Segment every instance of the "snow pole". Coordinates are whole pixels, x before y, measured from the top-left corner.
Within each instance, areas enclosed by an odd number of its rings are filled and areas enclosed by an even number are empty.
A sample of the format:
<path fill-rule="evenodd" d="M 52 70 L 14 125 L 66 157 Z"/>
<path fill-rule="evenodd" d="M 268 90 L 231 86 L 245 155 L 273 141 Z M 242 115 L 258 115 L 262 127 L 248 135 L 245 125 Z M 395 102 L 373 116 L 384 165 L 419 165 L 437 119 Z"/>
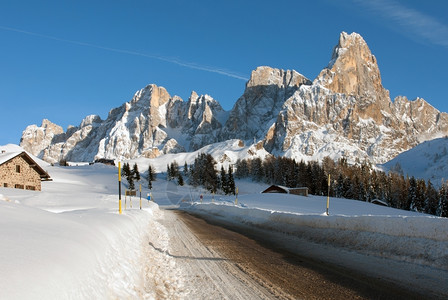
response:
<path fill-rule="evenodd" d="M 236 192 L 235 197 L 236 195 L 235 201 L 235 205 L 238 205 L 238 187 L 236 187 Z"/>
<path fill-rule="evenodd" d="M 118 181 L 119 189 L 119 214 L 122 214 L 122 210 L 121 195 L 121 164 L 122 163 L 118 162 L 118 179 L 119 183 Z"/>
<path fill-rule="evenodd" d="M 326 215 L 329 215 L 329 201 L 330 185 L 330 174 L 328 174 L 328 189 L 327 198 L 326 211 Z"/>
<path fill-rule="evenodd" d="M 126 211 L 127 205 L 127 189 L 125 189 L 125 197 L 124 208 Z"/>
<path fill-rule="evenodd" d="M 141 192 L 142 188 L 140 183 L 139 187 L 140 199 L 140 211 L 142 208 L 142 203 Z"/>

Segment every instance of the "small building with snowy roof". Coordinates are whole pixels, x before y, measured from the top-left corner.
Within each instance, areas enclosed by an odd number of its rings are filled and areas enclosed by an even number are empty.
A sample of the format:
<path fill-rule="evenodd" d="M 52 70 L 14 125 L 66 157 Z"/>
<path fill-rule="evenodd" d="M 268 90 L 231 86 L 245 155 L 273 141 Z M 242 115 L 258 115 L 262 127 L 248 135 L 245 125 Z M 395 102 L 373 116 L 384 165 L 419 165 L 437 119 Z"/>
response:
<path fill-rule="evenodd" d="M 40 166 L 24 151 L 20 152 L 4 152 L 0 153 L 0 187 L 6 187 L 40 191 L 41 189 L 41 181 L 47 181 L 51 179 L 48 173 Z"/>
<path fill-rule="evenodd" d="M 284 186 L 278 185 L 271 185 L 271 186 L 266 189 L 267 190 L 262 191 L 262 193 L 281 193 L 292 194 L 302 196 L 308 196 L 308 189 L 307 187 L 289 188 Z"/>

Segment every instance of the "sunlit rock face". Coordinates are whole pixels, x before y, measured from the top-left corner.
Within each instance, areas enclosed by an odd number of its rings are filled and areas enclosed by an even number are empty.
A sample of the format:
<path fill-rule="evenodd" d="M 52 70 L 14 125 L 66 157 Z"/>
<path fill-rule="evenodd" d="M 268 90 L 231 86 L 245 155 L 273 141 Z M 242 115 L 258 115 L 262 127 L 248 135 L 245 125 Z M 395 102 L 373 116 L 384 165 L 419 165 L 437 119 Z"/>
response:
<path fill-rule="evenodd" d="M 192 92 L 187 102 L 178 97 L 170 95 L 165 88 L 151 84 L 136 92 L 131 101 L 111 110 L 105 121 L 96 115 L 88 116 L 77 127 L 71 126 L 64 132 L 61 127 L 45 119 L 40 127 L 33 125 L 28 126 L 23 133 L 20 145 L 29 152 L 52 163 L 63 159 L 77 161 L 90 161 L 97 158 L 130 159 L 142 156 L 151 158 L 170 153 L 193 151 L 210 144 L 237 138 L 249 145 L 263 148 L 272 154 L 307 160 L 319 160 L 326 156 L 336 159 L 343 157 L 350 162 L 367 161 L 374 163 L 383 163 L 424 141 L 448 135 L 448 115 L 439 111 L 420 98 L 410 101 L 405 97 L 398 97 L 392 102 L 387 90 L 383 87 L 377 61 L 362 37 L 356 33 L 349 34 L 342 32 L 333 51 L 330 62 L 313 81 L 293 70 L 283 70 L 264 66 L 256 68 L 252 73 L 244 92 L 230 111 L 224 111 L 219 102 L 208 95 L 202 95 Z"/>

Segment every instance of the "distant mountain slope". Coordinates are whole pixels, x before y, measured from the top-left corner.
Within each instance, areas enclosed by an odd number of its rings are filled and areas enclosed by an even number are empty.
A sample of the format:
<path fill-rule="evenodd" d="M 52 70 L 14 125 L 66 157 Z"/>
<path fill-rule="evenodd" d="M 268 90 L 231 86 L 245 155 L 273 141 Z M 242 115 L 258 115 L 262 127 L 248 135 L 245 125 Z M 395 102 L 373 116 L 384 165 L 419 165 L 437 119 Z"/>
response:
<path fill-rule="evenodd" d="M 243 94 L 229 112 L 224 111 L 219 103 L 208 95 L 197 95 L 194 91 L 186 103 L 179 96 L 172 96 L 163 88 L 152 84 L 135 93 L 131 101 L 111 110 L 105 121 L 94 115 L 86 117 L 77 127 L 70 127 L 64 132 L 61 127 L 45 119 L 41 126 L 29 125 L 23 133 L 20 146 L 47 161 L 55 162 L 61 159 L 76 161 L 90 161 L 96 158 L 131 159 L 141 157 L 156 157 L 164 154 L 194 151 L 204 146 L 233 139 L 242 139 L 246 145 L 254 143 L 258 148 L 262 147 L 271 154 L 290 157 L 299 160 L 320 160 L 326 155 L 334 159 L 345 158 L 351 163 L 368 160 L 375 164 L 384 163 L 424 141 L 448 135 L 448 114 L 442 113 L 420 98 L 410 102 L 406 97 L 398 97 L 392 102 L 388 91 L 383 87 L 377 62 L 363 38 L 357 33 L 349 34 L 342 32 L 329 63 L 313 81 L 293 70 L 282 70 L 269 67 L 259 67 L 253 71 Z"/>
<path fill-rule="evenodd" d="M 441 184 L 442 180 L 448 180 L 448 137 L 444 137 L 425 142 L 409 150 L 402 153 L 390 161 L 380 166 L 386 171 L 392 171 L 400 173 L 404 175 L 414 176 L 416 178 L 420 178 L 431 181 L 433 185 L 439 187 Z"/>

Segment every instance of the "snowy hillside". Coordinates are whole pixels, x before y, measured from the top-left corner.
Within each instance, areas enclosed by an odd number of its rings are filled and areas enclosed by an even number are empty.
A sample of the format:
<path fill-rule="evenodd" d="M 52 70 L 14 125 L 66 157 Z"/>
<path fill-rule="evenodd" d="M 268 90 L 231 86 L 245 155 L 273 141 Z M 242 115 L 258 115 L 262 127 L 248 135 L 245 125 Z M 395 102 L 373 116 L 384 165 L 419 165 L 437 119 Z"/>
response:
<path fill-rule="evenodd" d="M 218 165 L 218 170 L 222 165 L 226 167 L 230 164 L 234 164 L 238 159 L 253 158 L 257 157 L 263 159 L 270 155 L 264 148 L 257 149 L 256 145 L 246 145 L 240 140 L 228 140 L 228 141 L 207 145 L 196 151 L 173 154 L 168 154 L 156 158 L 148 159 L 143 157 L 131 160 L 130 161 L 138 163 L 139 169 L 143 172 L 147 170 L 149 164 L 155 168 L 156 172 L 167 172 L 167 165 L 175 161 L 183 168 L 185 162 L 189 165 L 193 163 L 196 157 L 201 153 L 212 155 Z"/>
<path fill-rule="evenodd" d="M 415 147 L 399 155 L 390 161 L 380 166 L 384 171 L 394 171 L 405 175 L 413 176 L 416 178 L 420 178 L 431 181 L 435 186 L 439 187 L 443 181 L 448 180 L 448 137 L 436 139 L 422 143 Z"/>

